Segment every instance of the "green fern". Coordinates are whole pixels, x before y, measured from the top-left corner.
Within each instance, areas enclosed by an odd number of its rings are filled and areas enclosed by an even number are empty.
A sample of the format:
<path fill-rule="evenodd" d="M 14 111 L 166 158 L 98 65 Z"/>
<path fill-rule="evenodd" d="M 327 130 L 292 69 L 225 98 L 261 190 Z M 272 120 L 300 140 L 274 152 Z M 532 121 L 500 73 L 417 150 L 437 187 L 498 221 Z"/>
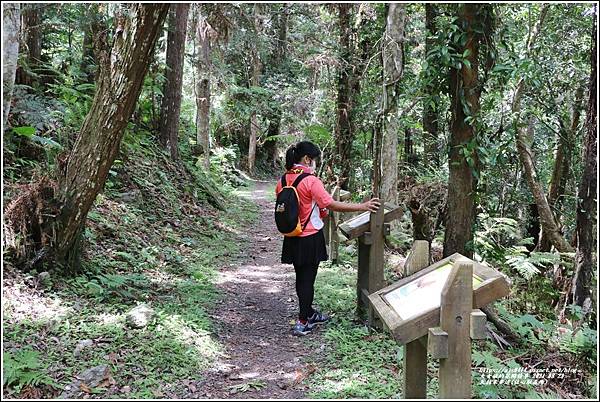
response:
<path fill-rule="evenodd" d="M 508 265 L 516 271 L 523 277 L 528 280 L 532 279 L 535 275 L 540 273 L 540 271 L 532 261 L 529 255 L 527 255 L 528 251 L 526 247 L 522 246 L 513 246 L 508 249 L 508 255 L 505 256 L 505 260 Z"/>
<path fill-rule="evenodd" d="M 518 221 L 509 218 L 491 217 L 486 214 L 479 214 L 478 218 L 482 229 L 476 232 L 475 243 L 477 252 L 482 259 L 489 262 L 493 265 L 504 266 L 514 271 L 526 280 L 531 280 L 543 270 L 547 265 L 560 264 L 568 268 L 572 266 L 573 253 L 530 252 L 526 246 L 533 245 L 533 238 L 521 238 Z"/>
<path fill-rule="evenodd" d="M 559 343 L 561 351 L 566 351 L 574 354 L 578 356 L 588 358 L 591 363 L 596 362 L 597 331 L 585 326 L 579 330 L 571 332 L 569 335 L 562 338 Z"/>
<path fill-rule="evenodd" d="M 9 352 L 4 353 L 3 358 L 3 385 L 10 388 L 18 395 L 24 386 L 36 387 L 42 385 L 49 385 L 55 387 L 58 385 L 44 372 L 44 368 L 40 362 L 39 352 L 26 348 L 15 353 Z"/>

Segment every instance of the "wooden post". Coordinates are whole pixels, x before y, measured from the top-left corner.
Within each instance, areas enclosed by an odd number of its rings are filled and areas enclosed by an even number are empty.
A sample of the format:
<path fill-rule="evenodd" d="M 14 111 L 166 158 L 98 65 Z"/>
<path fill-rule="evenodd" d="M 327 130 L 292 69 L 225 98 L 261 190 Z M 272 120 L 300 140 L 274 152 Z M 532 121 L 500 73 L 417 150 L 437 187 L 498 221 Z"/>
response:
<path fill-rule="evenodd" d="M 425 399 L 427 395 L 427 336 L 426 336 L 407 343 L 404 347 L 404 368 L 403 372 L 404 380 L 404 398 L 409 399 Z M 405 275 L 411 275 L 425 268 L 429 265 L 429 243 L 425 240 L 418 240 L 413 243 L 411 251 L 404 268 Z"/>
<path fill-rule="evenodd" d="M 470 335 L 473 292 L 472 285 L 473 265 L 469 262 L 459 262 L 454 264 L 453 268 L 443 289 L 441 297 L 440 324 L 441 329 L 448 334 L 448 357 L 440 360 L 439 375 L 439 396 L 443 399 L 464 399 L 471 398 L 472 389 L 471 368 L 471 339 Z"/>
<path fill-rule="evenodd" d="M 330 236 L 331 228 L 330 230 L 331 225 L 332 213 L 331 210 L 324 220 L 324 225 L 323 230 L 326 246 L 328 250 L 328 253 L 330 253 Z M 331 185 L 328 185 L 324 187 L 329 194 L 331 191 Z"/>
<path fill-rule="evenodd" d="M 371 250 L 369 258 L 369 283 L 368 290 L 369 294 L 381 289 L 384 287 L 384 245 L 385 241 L 384 234 L 384 208 L 380 208 L 376 213 L 371 213 L 370 219 L 371 223 L 371 230 L 370 230 L 372 239 Z"/>
<path fill-rule="evenodd" d="M 484 312 L 479 309 L 472 309 L 471 315 L 470 336 L 472 340 L 487 339 L 487 329 L 486 325 L 487 321 L 487 318 Z"/>
<path fill-rule="evenodd" d="M 357 313 L 359 317 L 365 318 L 365 313 L 369 313 L 370 304 L 368 299 L 368 295 L 384 287 L 384 209 L 380 208 L 377 213 L 370 213 L 370 231 L 363 233 L 358 240 L 358 261 L 357 296 Z"/>
<path fill-rule="evenodd" d="M 339 254 L 339 237 L 338 230 L 339 216 L 339 212 L 335 211 L 331 211 L 329 221 L 330 219 L 330 232 L 329 241 L 330 259 L 334 265 L 337 261 Z M 336 201 L 340 201 L 340 187 L 336 186 L 333 191 L 332 197 Z"/>
<path fill-rule="evenodd" d="M 413 244 L 410 251 L 405 263 L 403 272 L 403 276 L 407 277 L 413 274 L 430 265 L 429 262 L 429 242 L 426 240 L 416 240 Z"/>
<path fill-rule="evenodd" d="M 439 327 L 432 327 L 434 328 L 429 328 L 427 341 L 428 339 L 427 349 L 429 353 L 433 359 L 444 359 L 448 357 L 448 334 Z"/>

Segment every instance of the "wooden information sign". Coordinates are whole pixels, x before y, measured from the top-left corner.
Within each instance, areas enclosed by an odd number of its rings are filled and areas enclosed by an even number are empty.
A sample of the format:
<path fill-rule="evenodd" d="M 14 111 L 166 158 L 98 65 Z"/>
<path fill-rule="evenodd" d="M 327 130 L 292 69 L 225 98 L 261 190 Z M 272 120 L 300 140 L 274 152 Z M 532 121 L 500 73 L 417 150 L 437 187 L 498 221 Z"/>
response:
<path fill-rule="evenodd" d="M 423 399 L 427 397 L 427 355 L 439 360 L 439 397 L 445 399 L 467 399 L 472 397 L 472 375 L 471 340 L 487 338 L 486 315 L 478 308 L 509 294 L 509 281 L 504 275 L 492 268 L 480 264 L 457 253 L 425 268 L 429 252 L 427 241 L 415 241 L 411 250 L 405 271 L 409 276 L 392 285 L 369 294 L 370 309 L 377 315 L 399 344 L 404 346 L 404 398 Z"/>
<path fill-rule="evenodd" d="M 371 229 L 371 212 L 364 212 L 341 224 L 339 228 L 342 232 L 349 240 L 352 239 L 357 238 L 367 232 Z M 385 212 L 384 215 L 384 222 L 387 223 L 392 221 L 401 216 L 403 212 L 403 208 L 388 202 L 385 202 L 384 207 Z"/>
<path fill-rule="evenodd" d="M 429 328 L 438 327 L 440 323 L 441 294 L 454 265 L 458 263 L 473 263 L 473 279 L 472 283 L 473 291 L 473 308 L 482 307 L 495 300 L 508 295 L 509 291 L 509 281 L 505 276 L 496 270 L 478 263 L 456 253 L 416 273 L 370 295 L 369 298 L 374 310 L 400 345 L 405 344 L 428 334 Z"/>

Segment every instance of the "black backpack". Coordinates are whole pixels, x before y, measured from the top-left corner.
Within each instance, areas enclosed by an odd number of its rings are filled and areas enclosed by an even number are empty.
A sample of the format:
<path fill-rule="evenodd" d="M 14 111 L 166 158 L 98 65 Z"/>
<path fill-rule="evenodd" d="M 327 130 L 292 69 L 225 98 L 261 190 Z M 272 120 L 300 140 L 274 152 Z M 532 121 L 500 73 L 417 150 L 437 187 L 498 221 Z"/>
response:
<path fill-rule="evenodd" d="M 299 217 L 300 203 L 299 196 L 297 192 L 297 186 L 304 178 L 310 175 L 309 173 L 301 173 L 290 186 L 288 186 L 284 174 L 281 179 L 281 183 L 282 187 L 280 191 L 277 195 L 275 206 L 275 220 L 278 230 L 287 237 L 294 237 L 300 235 L 307 225 L 312 214 L 312 210 L 303 226 Z"/>

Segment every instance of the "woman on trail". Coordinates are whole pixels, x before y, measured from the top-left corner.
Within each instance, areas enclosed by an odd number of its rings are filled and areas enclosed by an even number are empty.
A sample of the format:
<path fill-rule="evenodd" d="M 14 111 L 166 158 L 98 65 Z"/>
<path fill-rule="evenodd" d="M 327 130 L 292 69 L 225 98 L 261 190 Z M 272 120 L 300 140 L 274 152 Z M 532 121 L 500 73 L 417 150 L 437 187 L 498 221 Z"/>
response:
<path fill-rule="evenodd" d="M 320 150 L 316 145 L 308 141 L 302 141 L 290 147 L 286 153 L 286 172 L 278 182 L 276 188 L 276 195 L 283 189 L 282 182 L 289 186 L 303 173 L 309 173 L 298 183 L 296 188 L 299 200 L 299 219 L 302 225 L 302 231 L 298 236 L 290 237 L 284 237 L 281 262 L 288 264 L 293 264 L 296 275 L 296 290 L 299 301 L 299 317 L 293 329 L 294 335 L 305 335 L 311 332 L 315 325 L 328 321 L 329 317 L 313 308 L 314 286 L 319 263 L 328 259 L 323 231 L 324 224 L 322 220 L 327 214 L 327 210 L 344 212 L 367 211 L 376 212 L 381 204 L 377 198 L 359 204 L 334 201 L 330 194 L 326 191 L 322 182 L 314 173 L 316 169 L 316 161 L 320 156 Z"/>

